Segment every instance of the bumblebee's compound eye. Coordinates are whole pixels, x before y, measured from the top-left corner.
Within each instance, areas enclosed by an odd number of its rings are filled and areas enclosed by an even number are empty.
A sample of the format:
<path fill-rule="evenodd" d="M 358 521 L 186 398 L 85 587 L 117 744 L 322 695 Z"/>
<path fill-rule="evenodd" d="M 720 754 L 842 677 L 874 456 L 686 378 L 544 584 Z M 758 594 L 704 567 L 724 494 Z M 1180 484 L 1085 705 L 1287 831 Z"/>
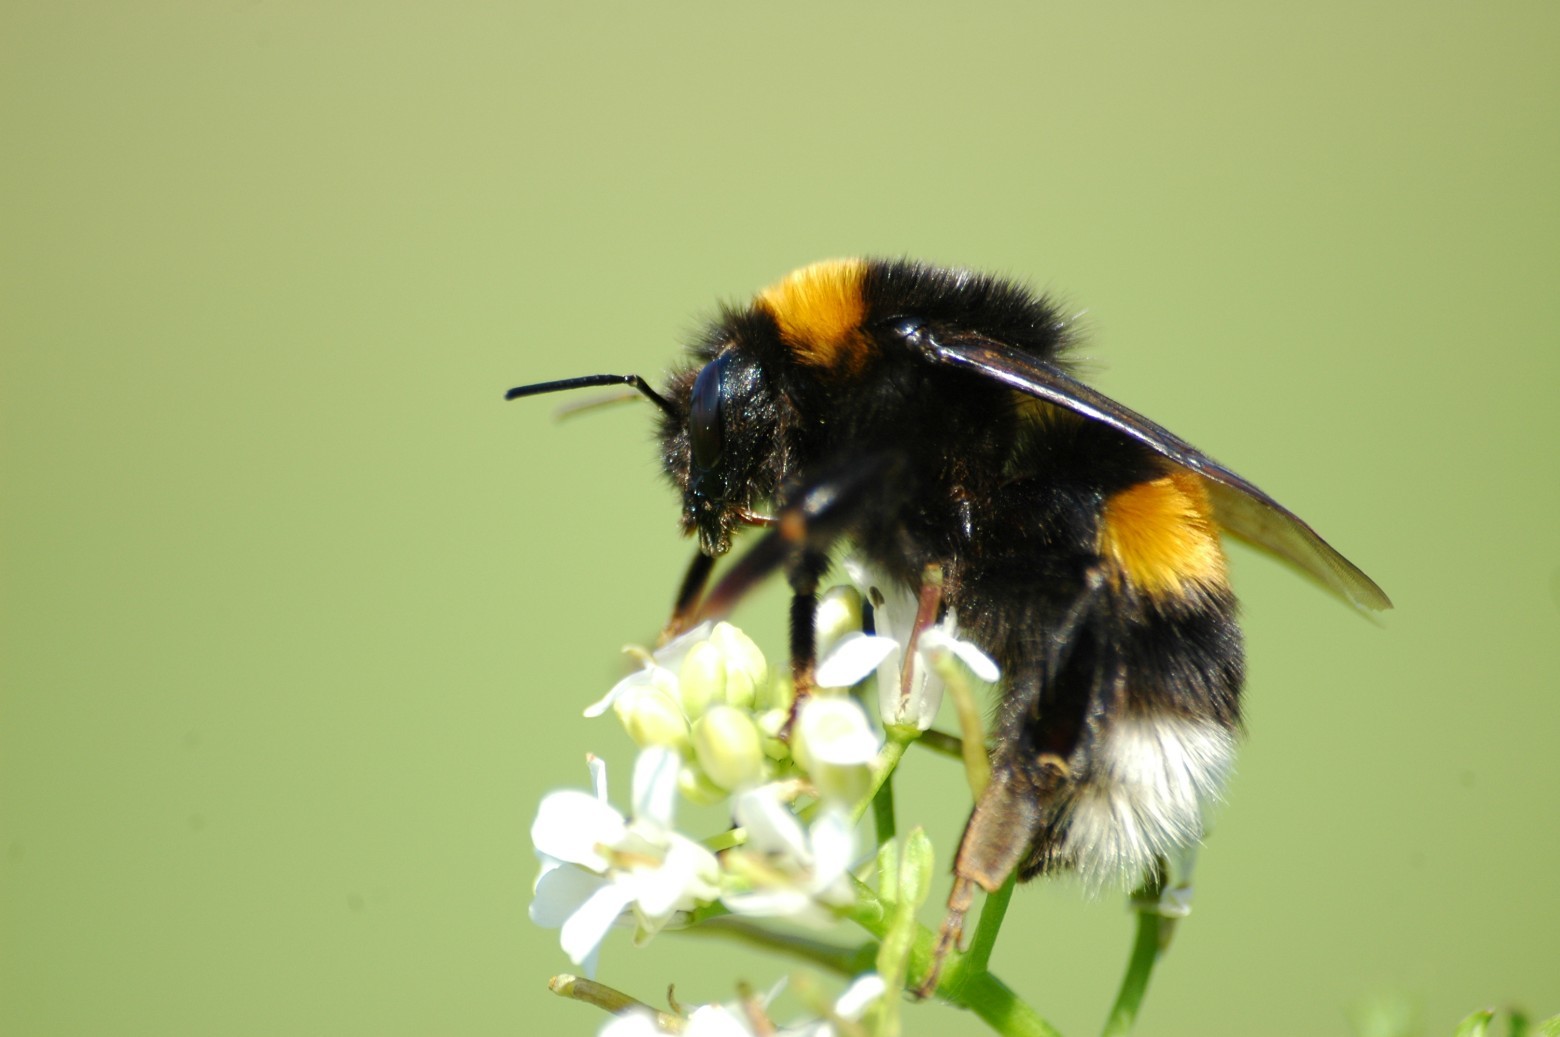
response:
<path fill-rule="evenodd" d="M 723 379 L 727 358 L 723 355 L 705 365 L 696 378 L 692 388 L 689 418 L 690 447 L 693 465 L 704 472 L 712 469 L 720 462 L 723 451 L 723 426 L 721 410 Z"/>

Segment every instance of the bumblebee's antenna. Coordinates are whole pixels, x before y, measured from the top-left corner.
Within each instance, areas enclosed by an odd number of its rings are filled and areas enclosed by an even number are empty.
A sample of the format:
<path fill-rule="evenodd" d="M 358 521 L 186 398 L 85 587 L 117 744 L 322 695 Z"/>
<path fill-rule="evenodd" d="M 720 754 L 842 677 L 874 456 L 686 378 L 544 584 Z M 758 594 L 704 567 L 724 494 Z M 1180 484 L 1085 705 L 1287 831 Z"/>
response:
<path fill-rule="evenodd" d="M 627 385 L 640 392 L 671 418 L 676 419 L 680 416 L 668 401 L 657 393 L 638 375 L 623 375 L 601 374 L 520 386 L 507 390 L 505 400 L 510 400 L 535 395 L 581 388 L 614 385 Z"/>

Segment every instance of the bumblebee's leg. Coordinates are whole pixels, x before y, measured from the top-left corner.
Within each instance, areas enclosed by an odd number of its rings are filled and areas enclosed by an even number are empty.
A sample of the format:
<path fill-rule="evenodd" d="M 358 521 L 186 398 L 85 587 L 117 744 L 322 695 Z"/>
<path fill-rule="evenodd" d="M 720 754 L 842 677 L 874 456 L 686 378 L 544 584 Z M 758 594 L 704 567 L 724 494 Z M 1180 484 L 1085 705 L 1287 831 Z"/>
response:
<path fill-rule="evenodd" d="M 886 505 L 885 495 L 904 492 L 901 480 L 894 478 L 904 467 L 897 455 L 879 453 L 855 458 L 807 486 L 776 514 L 770 532 L 733 565 L 705 599 L 695 618 L 716 618 L 725 615 L 755 584 L 783 567 L 793 593 L 790 615 L 790 647 L 795 695 L 791 714 L 783 733 L 788 733 L 798 708 L 814 688 L 816 591 L 820 580 L 828 568 L 828 550 L 848 532 L 866 508 Z"/>
<path fill-rule="evenodd" d="M 788 572 L 788 578 L 793 594 L 790 611 L 789 646 L 792 664 L 793 702 L 782 736 L 787 737 L 796 717 L 799 706 L 815 690 L 817 585 L 828 565 L 827 553 L 805 550 L 793 560 Z"/>
<path fill-rule="evenodd" d="M 921 634 L 936 622 L 941 605 L 943 590 L 943 572 L 940 565 L 933 563 L 924 567 L 919 594 L 917 613 L 903 653 L 900 688 L 901 705 L 907 701 L 911 695 L 915 654 Z"/>
<path fill-rule="evenodd" d="M 953 885 L 930 969 L 916 989 L 917 996 L 928 996 L 935 990 L 946 955 L 961 944 L 966 914 L 973 904 L 975 887 L 994 894 L 1025 862 L 1036 838 L 1048 822 L 1051 807 L 1072 778 L 1068 757 L 1085 734 L 1089 709 L 1108 705 L 1101 697 L 1109 693 L 1098 659 L 1073 659 L 1083 629 L 1095 615 L 1104 580 L 1096 565 L 1071 574 L 1055 573 L 1054 585 L 1074 588 L 1039 609 L 1049 617 L 1046 645 L 1029 669 L 1003 674 L 1005 686 L 990 782 L 979 795 L 955 855 Z M 1024 735 L 1040 712 L 1045 699 L 1053 719 L 1047 728 L 1053 742 L 1037 745 Z"/>
<path fill-rule="evenodd" d="M 696 553 L 689 565 L 675 598 L 673 611 L 659 638 L 659 643 L 663 645 L 692 627 L 699 600 L 714 565 L 715 559 L 701 551 Z"/>
<path fill-rule="evenodd" d="M 927 997 L 935 990 L 948 953 L 961 945 L 966 916 L 973 903 L 976 885 L 990 895 L 1000 889 L 1025 859 L 1035 835 L 1045 823 L 1045 806 L 1069 778 L 1066 762 L 1048 753 L 1035 768 L 994 768 L 991 781 L 979 799 L 968 821 L 955 858 L 954 881 L 929 971 L 915 990 L 916 996 Z"/>
<path fill-rule="evenodd" d="M 809 572 L 813 592 L 827 565 L 823 561 L 832 545 L 849 531 L 865 508 L 885 505 L 885 495 L 904 466 L 895 455 L 875 454 L 857 459 L 807 486 L 775 515 L 772 528 L 727 571 L 694 614 L 693 621 L 722 618 L 759 582 L 781 568 L 801 576 L 792 580 L 794 590 L 801 594 L 807 588 Z"/>

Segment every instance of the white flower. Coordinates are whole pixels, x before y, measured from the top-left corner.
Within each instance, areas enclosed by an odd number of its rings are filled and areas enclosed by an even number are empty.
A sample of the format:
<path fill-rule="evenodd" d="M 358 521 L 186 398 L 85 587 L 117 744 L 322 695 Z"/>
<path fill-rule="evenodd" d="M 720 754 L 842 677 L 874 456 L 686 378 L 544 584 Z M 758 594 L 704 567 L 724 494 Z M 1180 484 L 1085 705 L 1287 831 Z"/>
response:
<path fill-rule="evenodd" d="M 784 1029 L 779 1032 L 787 1037 L 837 1037 L 840 1031 L 834 1021 L 850 1023 L 859 1022 L 876 1001 L 886 993 L 886 984 L 879 974 L 868 972 L 856 978 L 835 1003 L 831 1018 Z"/>
<path fill-rule="evenodd" d="M 686 1037 L 774 1037 L 791 1032 L 786 1029 L 777 1030 L 772 1027 L 757 1031 L 742 1004 L 715 1004 L 696 1006 L 679 1025 L 670 1030 L 663 1030 L 658 1026 L 655 1014 L 642 1007 L 632 1009 L 614 1017 L 598 1031 L 598 1037 L 658 1037 L 671 1032 Z M 785 983 L 784 978 L 755 1004 L 764 1014 Z"/>
<path fill-rule="evenodd" d="M 755 1030 L 744 1012 L 739 1007 L 731 1007 L 721 1004 L 711 1004 L 698 1007 L 690 1013 L 682 1037 L 758 1037 L 759 1031 Z"/>
<path fill-rule="evenodd" d="M 711 851 L 671 829 L 680 759 L 674 751 L 655 747 L 643 750 L 636 761 L 633 778 L 633 817 L 628 820 L 607 802 L 605 768 L 601 761 L 592 761 L 594 794 L 576 790 L 555 791 L 542 799 L 531 835 L 542 865 L 529 915 L 539 926 L 560 928 L 560 945 L 573 962 L 593 976 L 600 945 L 608 929 L 625 913 L 632 911 L 640 940 L 647 939 L 680 913 L 717 899 L 720 869 Z"/>
<path fill-rule="evenodd" d="M 745 879 L 742 889 L 727 889 L 721 901 L 736 914 L 763 917 L 779 917 L 820 925 L 828 924 L 834 917 L 829 908 L 847 906 L 854 898 L 848 874 L 855 852 L 854 829 L 846 809 L 827 803 L 807 830 L 786 804 L 786 785 L 775 782 L 740 794 L 733 803 L 736 820 L 747 834 L 746 844 L 725 854 L 727 873 Z"/>
<path fill-rule="evenodd" d="M 598 1032 L 598 1037 L 659 1037 L 665 1032 L 657 1025 L 654 1013 L 646 1009 L 636 1009 L 613 1016 Z"/>
<path fill-rule="evenodd" d="M 853 802 L 868 792 L 872 777 L 870 765 L 877 757 L 882 739 L 873 729 L 867 714 L 854 699 L 834 694 L 817 694 L 806 699 L 799 710 L 791 747 L 794 759 L 806 772 L 824 799 L 839 802 Z"/>
<path fill-rule="evenodd" d="M 756 1024 L 741 1004 L 705 1004 L 692 1010 L 679 1032 L 685 1037 L 836 1037 L 840 1032 L 835 1022 L 856 1023 L 884 994 L 887 988 L 881 977 L 871 972 L 860 975 L 838 998 L 828 1018 L 779 1027 Z M 611 1018 L 598 1033 L 598 1037 L 657 1037 L 665 1032 L 657 1026 L 654 1014 L 647 1010 L 636 1009 Z M 762 1014 L 767 1015 L 768 1007 L 783 985 L 783 981 L 756 1003 Z"/>
<path fill-rule="evenodd" d="M 810 771 L 822 764 L 844 767 L 871 764 L 880 749 L 880 739 L 873 731 L 866 713 L 854 699 L 835 695 L 813 695 L 804 701 L 799 711 L 793 749 L 802 764 Z"/>
<path fill-rule="evenodd" d="M 868 600 L 873 601 L 874 634 L 857 633 L 842 636 L 816 668 L 815 679 L 820 687 L 850 687 L 877 671 L 880 715 L 886 726 L 912 726 L 923 731 L 931 726 L 941 702 L 944 682 L 935 674 L 932 662 L 945 653 L 957 657 L 978 679 L 992 683 L 1000 677 L 996 664 L 975 644 L 958 638 L 956 617 L 950 609 L 941 621 L 920 633 L 910 665 L 911 671 L 908 693 L 901 693 L 902 646 L 913 630 L 919 604 L 916 596 L 902 586 L 876 578 L 855 560 L 847 560 L 842 567 Z"/>
<path fill-rule="evenodd" d="M 626 693 L 636 688 L 651 688 L 676 692 L 678 673 L 685 658 L 694 646 L 710 638 L 712 624 L 702 623 L 674 639 L 653 653 L 644 656 L 642 649 L 634 650 L 639 653 L 645 666 L 620 680 L 604 697 L 586 708 L 583 714 L 587 717 L 601 716 Z"/>

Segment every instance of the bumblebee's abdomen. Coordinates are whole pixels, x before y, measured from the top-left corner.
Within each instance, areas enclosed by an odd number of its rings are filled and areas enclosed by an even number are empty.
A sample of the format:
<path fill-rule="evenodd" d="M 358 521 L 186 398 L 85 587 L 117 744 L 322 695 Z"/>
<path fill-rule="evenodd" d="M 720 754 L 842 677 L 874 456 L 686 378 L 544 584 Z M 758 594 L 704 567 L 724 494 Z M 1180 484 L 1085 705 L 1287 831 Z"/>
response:
<path fill-rule="evenodd" d="M 967 561 L 962 580 L 961 622 L 1004 668 L 994 764 L 994 788 L 968 842 L 962 867 L 973 873 L 1076 871 L 1092 883 L 1138 882 L 1157 859 L 1200 839 L 1204 807 L 1217 796 L 1233 760 L 1243 668 L 1241 641 L 1217 527 L 1199 477 L 1167 466 L 1094 426 L 1046 423 L 1018 460 L 1025 475 L 1008 483 L 1006 550 Z"/>
<path fill-rule="evenodd" d="M 1125 584 L 1156 601 L 1165 603 L 1228 590 L 1226 561 L 1208 497 L 1200 476 L 1177 468 L 1160 477 L 1141 482 L 1111 494 L 1105 499 L 1098 528 L 1098 552 L 1107 564 L 1109 576 L 1119 585 Z"/>

